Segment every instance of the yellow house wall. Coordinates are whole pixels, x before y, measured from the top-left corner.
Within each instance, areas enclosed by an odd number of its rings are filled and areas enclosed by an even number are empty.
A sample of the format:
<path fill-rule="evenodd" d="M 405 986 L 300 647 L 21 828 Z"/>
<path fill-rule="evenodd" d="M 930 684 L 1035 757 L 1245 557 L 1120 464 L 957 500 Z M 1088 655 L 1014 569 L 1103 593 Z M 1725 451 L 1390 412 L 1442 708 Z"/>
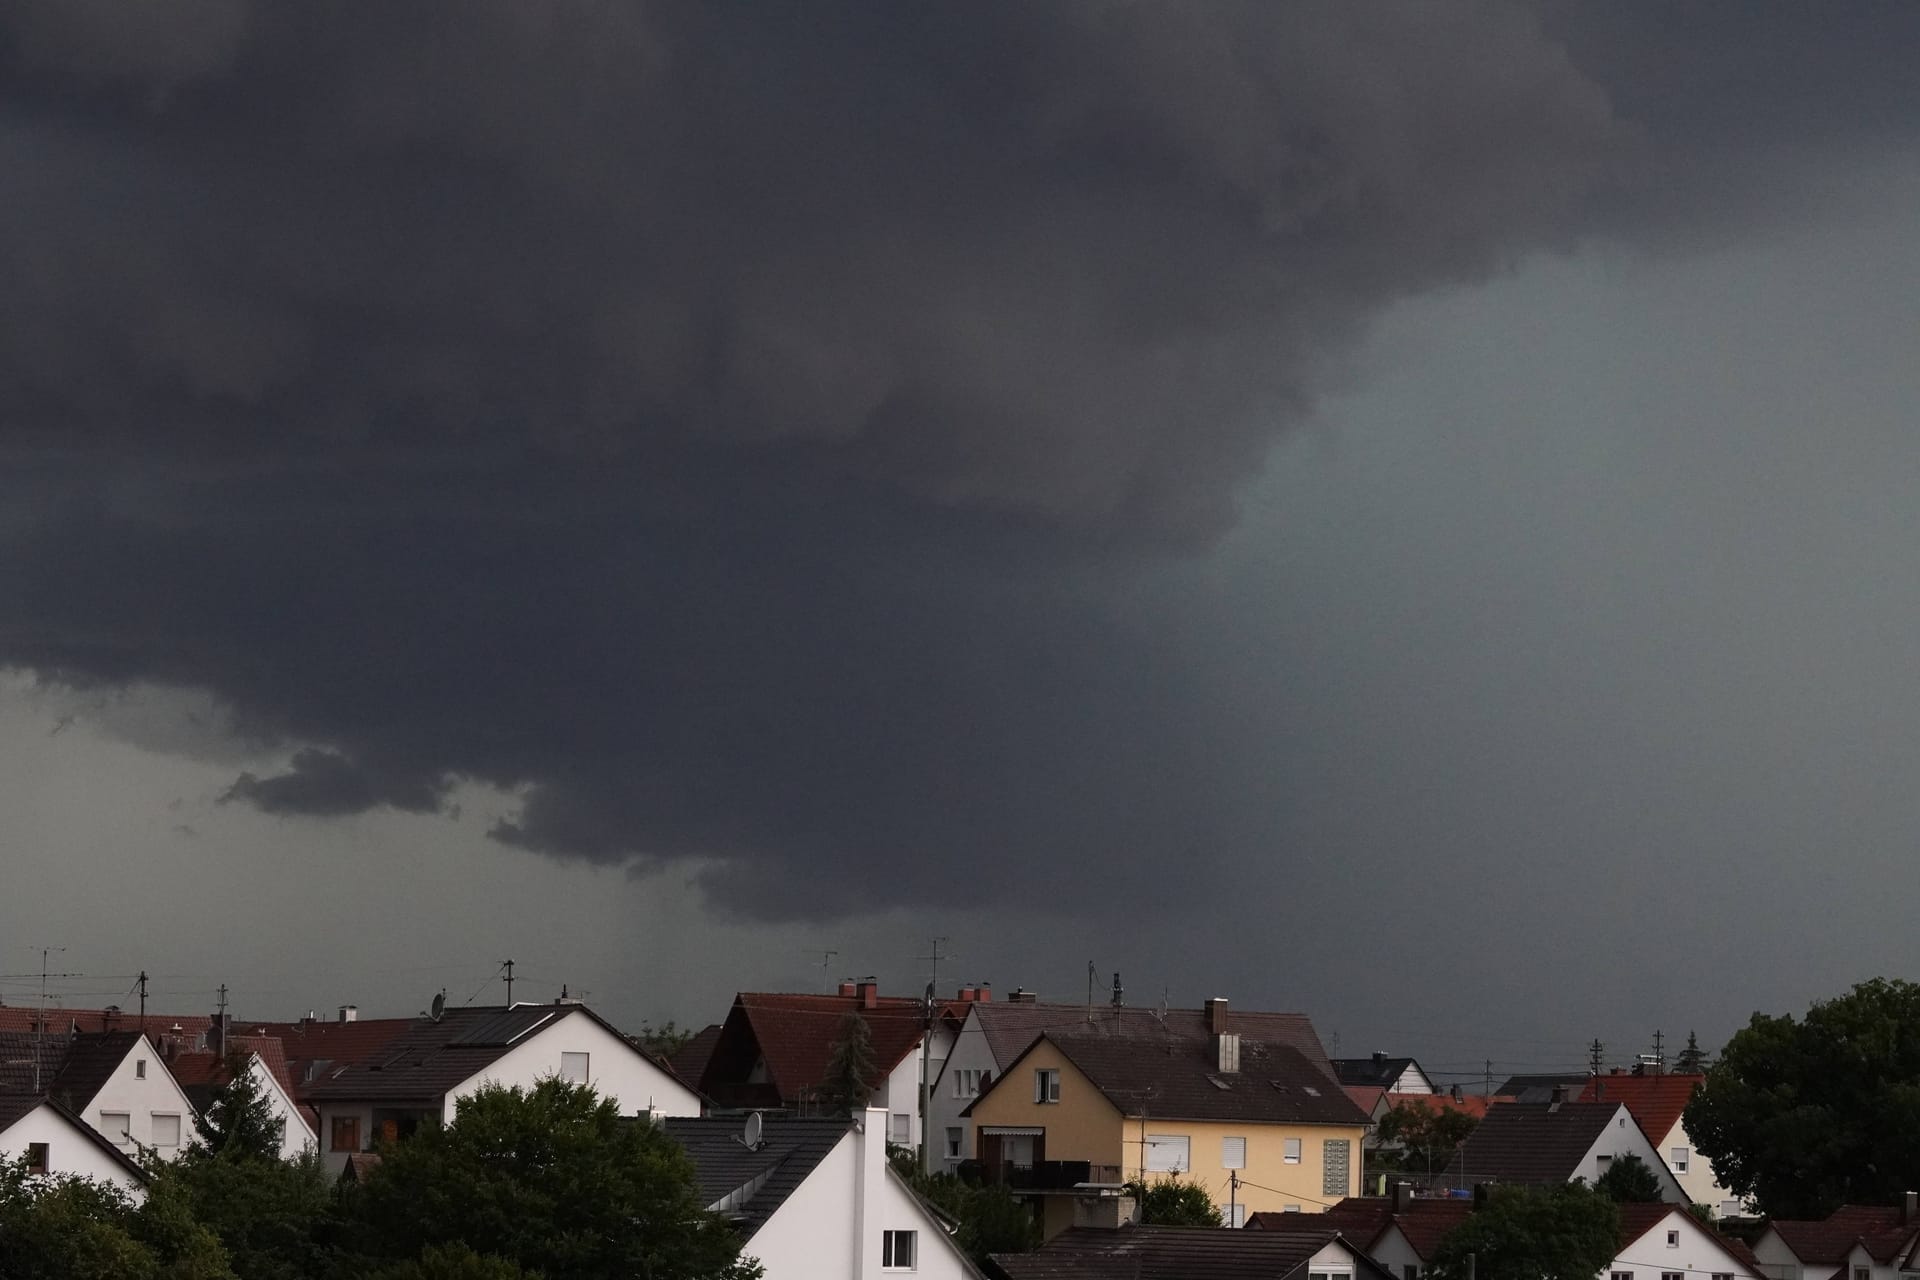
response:
<path fill-rule="evenodd" d="M 1246 1138 L 1246 1159 L 1236 1200 L 1249 1212 L 1282 1211 L 1294 1204 L 1304 1213 L 1317 1213 L 1342 1198 L 1360 1193 L 1362 1126 L 1321 1126 L 1236 1122 L 1204 1122 L 1130 1117 L 1125 1121 L 1127 1148 L 1122 1171 L 1129 1178 L 1143 1173 L 1145 1136 L 1187 1136 L 1192 1169 L 1181 1178 L 1204 1185 L 1224 1214 L 1229 1202 L 1229 1172 L 1223 1167 L 1223 1139 L 1230 1136 Z M 1324 1190 L 1324 1143 L 1329 1140 L 1348 1142 L 1348 1172 L 1343 1189 L 1331 1195 Z M 1299 1138 L 1302 1154 L 1298 1164 L 1286 1164 L 1284 1139 Z M 1166 1174 L 1147 1174 L 1149 1181 L 1164 1178 Z"/>
<path fill-rule="evenodd" d="M 982 1128 L 994 1126 L 1038 1126 L 1045 1129 L 1044 1158 L 1048 1160 L 1085 1160 L 1095 1164 L 1124 1166 L 1121 1115 L 1050 1042 L 1042 1042 L 1017 1063 L 1002 1083 L 974 1103 L 971 1113 L 978 1157 Z M 1060 1102 L 1034 1103 L 1034 1071 L 1046 1067 L 1061 1071 Z"/>

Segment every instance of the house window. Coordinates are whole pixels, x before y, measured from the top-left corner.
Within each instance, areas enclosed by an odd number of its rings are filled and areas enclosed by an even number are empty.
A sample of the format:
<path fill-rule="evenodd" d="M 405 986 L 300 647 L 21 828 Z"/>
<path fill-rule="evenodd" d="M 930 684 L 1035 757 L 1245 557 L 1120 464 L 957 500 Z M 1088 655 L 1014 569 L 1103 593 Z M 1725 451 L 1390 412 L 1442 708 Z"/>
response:
<path fill-rule="evenodd" d="M 1626 1271 L 1619 1271 L 1617 1270 L 1610 1273 L 1610 1280 L 1633 1280 L 1634 1273 L 1630 1270 Z"/>
<path fill-rule="evenodd" d="M 1283 1142 L 1283 1159 L 1286 1164 L 1297 1165 L 1301 1163 L 1302 1142 L 1300 1138 L 1285 1138 Z"/>
<path fill-rule="evenodd" d="M 1680 1241 L 1679 1237 L 1680 1233 L 1676 1230 L 1671 1230 L 1667 1232 L 1667 1247 L 1672 1248 L 1678 1248 Z M 1855 1280 L 1861 1280 L 1857 1276 Z"/>
<path fill-rule="evenodd" d="M 1235 1203 L 1220 1207 L 1223 1226 L 1230 1228 L 1240 1228 L 1244 1226 L 1245 1222 L 1247 1206 L 1243 1203 Z"/>
<path fill-rule="evenodd" d="M 1661 1272 L 1661 1280 L 1686 1280 L 1684 1272 Z"/>
<path fill-rule="evenodd" d="M 890 1117 L 890 1128 L 889 1141 L 897 1145 L 908 1145 L 911 1141 L 911 1115 L 904 1113 L 893 1113 Z"/>
<path fill-rule="evenodd" d="M 1691 1150 L 1688 1146 L 1677 1146 L 1670 1149 L 1670 1164 L 1673 1172 L 1680 1175 L 1689 1171 Z"/>
<path fill-rule="evenodd" d="M 275 1145 L 284 1149 L 286 1137 L 286 1118 L 282 1116 L 275 1121 Z"/>
<path fill-rule="evenodd" d="M 1290 1204 L 1283 1207 L 1283 1212 L 1288 1213 L 1299 1213 L 1303 1211 L 1299 1204 Z"/>
<path fill-rule="evenodd" d="M 1596 1164 L 1598 1173 L 1604 1176 L 1611 1164 L 1613 1158 L 1611 1154 L 1603 1154 L 1596 1157 Z"/>
<path fill-rule="evenodd" d="M 590 1054 L 583 1052 L 561 1052 L 559 1078 L 570 1083 L 585 1084 L 589 1082 L 589 1066 Z"/>
<path fill-rule="evenodd" d="M 1418 1280 L 1420 1272 L 1420 1267 L 1416 1264 L 1402 1264 L 1402 1280 Z"/>
<path fill-rule="evenodd" d="M 969 1098 L 977 1096 L 981 1090 L 984 1073 L 982 1069 L 966 1068 L 956 1068 L 953 1072 L 953 1097 L 958 1098 Z"/>
<path fill-rule="evenodd" d="M 1148 1134 L 1146 1138 L 1145 1169 L 1149 1172 L 1175 1172 L 1191 1170 L 1190 1149 L 1190 1139 L 1185 1135 Z"/>
<path fill-rule="evenodd" d="M 1871 1271 L 1869 1267 L 1857 1266 L 1853 1268 L 1852 1273 L 1854 1280 L 1870 1280 Z"/>
<path fill-rule="evenodd" d="M 1345 1197 L 1350 1193 L 1349 1183 L 1351 1144 L 1348 1139 L 1326 1140 L 1323 1144 L 1323 1194 L 1332 1197 Z"/>
<path fill-rule="evenodd" d="M 1733 1273 L 1712 1273 L 1711 1280 L 1734 1280 Z"/>
<path fill-rule="evenodd" d="M 27 1143 L 27 1173 L 32 1174 L 45 1174 L 49 1171 L 50 1157 L 50 1148 L 48 1143 L 43 1142 Z"/>
<path fill-rule="evenodd" d="M 100 1117 L 100 1129 L 115 1145 L 124 1147 L 130 1144 L 130 1113 L 103 1112 Z"/>
<path fill-rule="evenodd" d="M 946 1130 L 947 1158 L 956 1160 L 961 1158 L 961 1150 L 964 1132 L 962 1127 L 948 1127 Z"/>
<path fill-rule="evenodd" d="M 176 1147 L 180 1145 L 181 1129 L 181 1117 L 177 1114 L 153 1113 L 151 1117 L 152 1129 L 152 1145 L 157 1148 Z"/>
<path fill-rule="evenodd" d="M 1352 1271 L 1344 1267 L 1329 1267 L 1324 1269 L 1317 1269 L 1309 1272 L 1309 1280 L 1351 1280 Z"/>
<path fill-rule="evenodd" d="M 912 1271 L 916 1269 L 917 1232 L 909 1230 L 888 1230 L 883 1233 L 883 1250 L 882 1263 L 883 1269 L 897 1271 Z"/>
<path fill-rule="evenodd" d="M 330 1150 L 337 1152 L 356 1152 L 360 1150 L 359 1120 L 358 1116 L 337 1116 L 332 1118 L 331 1125 Z"/>
<path fill-rule="evenodd" d="M 137 1059 L 135 1074 L 137 1079 L 145 1079 L 147 1063 L 145 1059 Z"/>
<path fill-rule="evenodd" d="M 1222 1137 L 1222 1168 L 1228 1170 L 1242 1170 L 1246 1168 L 1246 1137 Z"/>
<path fill-rule="evenodd" d="M 1042 1068 L 1035 1070 L 1035 1103 L 1058 1103 L 1060 1099 L 1060 1073 L 1058 1069 Z"/>

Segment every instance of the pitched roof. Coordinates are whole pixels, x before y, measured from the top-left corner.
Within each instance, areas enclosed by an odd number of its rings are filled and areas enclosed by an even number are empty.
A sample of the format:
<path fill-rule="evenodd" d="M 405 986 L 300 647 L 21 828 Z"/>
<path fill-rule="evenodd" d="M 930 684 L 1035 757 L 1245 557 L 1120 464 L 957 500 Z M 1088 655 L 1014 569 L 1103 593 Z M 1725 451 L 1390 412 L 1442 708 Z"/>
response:
<path fill-rule="evenodd" d="M 1209 1047 L 1189 1040 L 1047 1033 L 1042 1039 L 1059 1050 L 1123 1115 L 1152 1114 L 1155 1118 L 1364 1126 L 1368 1118 L 1341 1089 L 1334 1085 L 1291 1046 L 1241 1038 L 1239 1072 L 1221 1072 Z M 986 1091 L 1001 1087 L 1012 1076 L 1011 1065 Z"/>
<path fill-rule="evenodd" d="M 1354 1258 L 1355 1274 L 1363 1280 L 1391 1280 L 1391 1275 L 1335 1230 L 1281 1233 L 1199 1227 L 1132 1225 L 1116 1228 L 1072 1228 L 1029 1253 L 991 1255 L 993 1264 L 1010 1280 L 1195 1280 L 1281 1280 L 1302 1270 L 1315 1253 L 1337 1240 L 1345 1245 Z"/>
<path fill-rule="evenodd" d="M 583 1006 L 521 1004 L 510 1007 L 466 1007 L 448 1010 L 438 1021 L 428 1018 L 414 1019 L 404 1031 L 388 1040 L 381 1051 L 363 1062 L 333 1069 L 306 1087 L 307 1100 L 380 1100 L 433 1101 L 481 1072 L 527 1038 L 570 1016 L 592 1016 Z"/>
<path fill-rule="evenodd" d="M 1390 1197 L 1349 1197 L 1329 1207 L 1321 1214 L 1263 1212 L 1250 1215 L 1248 1229 L 1299 1234 L 1336 1229 L 1364 1250 L 1371 1251 L 1390 1226 L 1396 1226 L 1423 1260 L 1429 1259 L 1442 1240 L 1474 1210 L 1471 1200 L 1448 1198 L 1414 1198 L 1398 1214 L 1394 1213 Z"/>
<path fill-rule="evenodd" d="M 1205 1012 L 1199 1009 L 1168 1009 L 1164 1011 L 1126 1006 L 1094 1005 L 1090 1014 L 1085 1004 L 981 1002 L 969 1006 L 996 1062 L 1004 1069 L 1044 1032 L 1083 1035 L 1111 1035 L 1123 1038 L 1168 1037 L 1204 1042 L 1209 1038 Z M 1331 1080 L 1338 1080 L 1310 1020 L 1303 1014 L 1229 1010 L 1226 1030 L 1244 1037 L 1291 1047 Z"/>
<path fill-rule="evenodd" d="M 680 1048 L 668 1056 L 668 1062 L 678 1076 L 692 1087 L 698 1087 L 722 1030 L 722 1024 L 713 1023 L 696 1033 Z"/>
<path fill-rule="evenodd" d="M 1913 1237 L 1920 1232 L 1920 1223 L 1904 1225 L 1901 1207 L 1844 1205 L 1823 1221 L 1773 1219 L 1769 1225 L 1800 1261 L 1819 1265 L 1843 1263 L 1855 1244 L 1863 1246 L 1875 1260 L 1888 1261 L 1906 1246 L 1920 1247 Z"/>
<path fill-rule="evenodd" d="M 1477 1119 L 1485 1116 L 1488 1106 L 1511 1101 L 1508 1099 L 1465 1094 L 1456 1099 L 1449 1093 L 1436 1093 L 1430 1094 L 1385 1092 L 1381 1099 L 1388 1110 L 1404 1106 L 1435 1112 L 1458 1111 Z"/>
<path fill-rule="evenodd" d="M 63 1031 L 57 1033 L 50 1028 L 44 1035 L 14 1030 L 0 1031 L 0 1092 L 22 1095 L 44 1092 L 58 1074 L 69 1048 L 69 1036 Z M 37 1077 L 35 1071 L 36 1057 L 40 1066 Z"/>
<path fill-rule="evenodd" d="M 1394 1086 L 1409 1067 L 1419 1070 L 1417 1062 L 1412 1057 L 1388 1057 L 1381 1053 L 1366 1057 L 1354 1058 L 1337 1058 L 1331 1060 L 1335 1074 L 1343 1085 L 1373 1085 L 1388 1087 Z"/>
<path fill-rule="evenodd" d="M 204 1111 L 218 1089 L 228 1083 L 232 1076 L 229 1055 L 209 1052 L 177 1053 L 163 1060 L 166 1067 L 198 1110 Z M 290 1098 L 294 1097 L 287 1065 L 278 1038 L 257 1036 L 229 1036 L 226 1043 L 230 1054 L 238 1054 L 243 1062 L 257 1056 L 280 1087 Z"/>
<path fill-rule="evenodd" d="M 1576 1096 L 1590 1078 L 1585 1072 L 1564 1074 L 1527 1074 L 1511 1076 L 1494 1091 L 1495 1096 L 1506 1097 L 1525 1103 L 1543 1103 L 1552 1101 L 1555 1088 L 1566 1087 L 1571 1091 L 1571 1096 Z"/>
<path fill-rule="evenodd" d="M 1693 1094 L 1704 1080 L 1704 1075 L 1687 1074 L 1632 1075 L 1622 1072 L 1589 1078 L 1578 1099 L 1587 1102 L 1599 1101 L 1623 1103 L 1652 1141 L 1659 1143 L 1672 1131 Z"/>
<path fill-rule="evenodd" d="M 1373 1116 L 1388 1092 L 1380 1086 L 1365 1086 L 1347 1085 L 1343 1087 L 1351 1099 L 1364 1111 Z"/>
<path fill-rule="evenodd" d="M 685 1148 L 694 1165 L 696 1180 L 706 1204 L 730 1215 L 744 1227 L 743 1235 L 751 1237 L 851 1131 L 848 1118 L 803 1119 L 763 1117 L 761 1144 L 752 1150 L 742 1142 L 743 1121 L 737 1118 L 667 1118 L 660 1121 L 666 1132 Z"/>
<path fill-rule="evenodd" d="M 919 1045 L 923 1035 L 923 1004 L 918 998 L 876 996 L 875 1008 L 866 1008 L 860 996 L 741 992 L 722 1027 L 699 1080 L 699 1089 L 721 1102 L 736 1105 L 787 1106 L 805 1101 L 826 1081 L 834 1045 L 841 1038 L 847 1015 L 856 1012 L 867 1022 L 875 1070 L 869 1084 L 875 1086 Z M 757 1065 L 764 1065 L 765 1085 L 749 1082 Z"/>
<path fill-rule="evenodd" d="M 249 1040 L 263 1038 L 278 1041 L 290 1094 L 304 1103 L 308 1089 L 316 1082 L 338 1069 L 358 1064 L 382 1052 L 394 1039 L 414 1026 L 415 1019 L 401 1018 L 329 1022 L 306 1020 L 288 1023 L 234 1023 L 235 1029 L 246 1032 Z"/>
<path fill-rule="evenodd" d="M 1447 1165 L 1447 1178 L 1465 1177 L 1526 1185 L 1548 1185 L 1568 1182 L 1578 1171 L 1580 1162 L 1622 1108 L 1619 1103 L 1579 1102 L 1538 1104 L 1513 1102 L 1491 1108 Z"/>
<path fill-rule="evenodd" d="M 48 1033 L 93 1032 L 143 1029 L 139 1013 L 116 1009 L 83 1009 L 57 1007 L 45 1009 L 45 1028 Z M 208 1015 L 183 1015 L 148 1013 L 145 1017 L 145 1029 L 150 1036 L 157 1036 L 179 1026 L 183 1036 L 198 1037 L 210 1028 L 213 1019 Z M 40 1023 L 40 1010 L 21 1006 L 0 1006 L 0 1031 L 31 1031 Z"/>
<path fill-rule="evenodd" d="M 139 1184 L 145 1185 L 149 1179 L 145 1171 L 109 1140 L 88 1124 L 73 1110 L 57 1099 L 38 1095 L 0 1094 L 0 1134 L 40 1108 L 45 1107 L 59 1116 Z"/>
<path fill-rule="evenodd" d="M 83 1111 L 143 1038 L 137 1030 L 108 1032 L 82 1033 L 72 1038 L 60 1070 L 49 1087 L 50 1094 L 77 1111 Z"/>

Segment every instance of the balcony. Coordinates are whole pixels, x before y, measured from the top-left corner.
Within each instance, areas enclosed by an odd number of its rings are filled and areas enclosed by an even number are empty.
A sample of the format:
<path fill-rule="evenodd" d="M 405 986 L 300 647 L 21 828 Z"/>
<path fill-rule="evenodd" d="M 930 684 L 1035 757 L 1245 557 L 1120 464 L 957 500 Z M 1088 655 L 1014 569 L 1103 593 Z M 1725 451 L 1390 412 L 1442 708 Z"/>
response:
<path fill-rule="evenodd" d="M 1042 1160 L 1024 1164 L 1001 1162 L 994 1164 L 977 1164 L 981 1180 L 988 1185 L 1001 1185 L 1018 1192 L 1057 1193 L 1071 1192 L 1086 1184 L 1118 1184 L 1122 1181 L 1120 1167 L 1073 1160 L 1053 1161 Z"/>

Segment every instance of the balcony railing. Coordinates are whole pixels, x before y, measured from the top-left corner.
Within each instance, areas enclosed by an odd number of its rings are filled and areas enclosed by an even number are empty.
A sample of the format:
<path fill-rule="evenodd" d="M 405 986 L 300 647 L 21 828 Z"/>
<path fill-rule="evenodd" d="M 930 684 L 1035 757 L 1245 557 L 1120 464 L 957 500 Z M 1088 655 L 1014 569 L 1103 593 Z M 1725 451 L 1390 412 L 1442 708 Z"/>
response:
<path fill-rule="evenodd" d="M 1023 1164 L 1004 1162 L 978 1165 L 981 1180 L 990 1185 L 1001 1185 L 1017 1191 L 1069 1191 L 1083 1184 L 1118 1184 L 1121 1180 L 1120 1167 L 1068 1160 L 1064 1161 L 1039 1161 Z"/>

